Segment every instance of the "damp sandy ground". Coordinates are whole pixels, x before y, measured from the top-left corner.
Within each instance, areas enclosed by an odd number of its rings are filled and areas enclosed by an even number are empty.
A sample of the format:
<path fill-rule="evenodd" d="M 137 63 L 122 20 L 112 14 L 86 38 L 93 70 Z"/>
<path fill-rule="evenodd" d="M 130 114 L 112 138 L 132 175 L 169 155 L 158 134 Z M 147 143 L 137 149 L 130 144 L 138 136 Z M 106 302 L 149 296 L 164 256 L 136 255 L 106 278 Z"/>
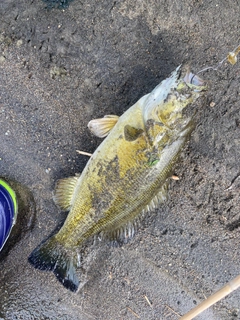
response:
<path fill-rule="evenodd" d="M 77 294 L 70 293 L 57 281 L 52 273 L 35 270 L 27 261 L 28 254 L 64 220 L 65 215 L 56 208 L 52 200 L 52 193 L 56 180 L 82 171 L 89 158 L 76 154 L 77 148 L 92 153 L 102 140 L 92 136 L 86 128 L 89 120 L 108 114 L 120 115 L 143 95 L 150 91 L 181 63 L 188 63 L 195 72 L 209 65 L 215 65 L 239 44 L 240 6 L 239 0 L 217 1 L 124 0 L 118 1 L 74 0 L 66 10 L 46 10 L 43 2 L 39 0 L 0 0 L 0 175 L 14 179 L 32 191 L 36 206 L 36 217 L 33 228 L 23 233 L 22 237 L 0 263 L 0 319 L 21 319 L 132 320 L 136 319 L 153 320 L 175 320 L 240 273 L 239 261 L 240 241 L 240 165 L 240 62 L 234 66 L 224 64 L 219 72 L 207 72 L 202 76 L 209 81 L 209 89 L 197 109 L 197 126 L 175 172 L 180 177 L 180 181 L 172 181 L 168 201 L 144 220 L 140 230 L 130 242 L 118 248 L 111 247 L 108 243 L 90 243 L 85 252 L 82 268 L 79 272 L 81 287 Z M 210 320 L 240 319 L 240 290 L 235 292 L 195 319 Z"/>

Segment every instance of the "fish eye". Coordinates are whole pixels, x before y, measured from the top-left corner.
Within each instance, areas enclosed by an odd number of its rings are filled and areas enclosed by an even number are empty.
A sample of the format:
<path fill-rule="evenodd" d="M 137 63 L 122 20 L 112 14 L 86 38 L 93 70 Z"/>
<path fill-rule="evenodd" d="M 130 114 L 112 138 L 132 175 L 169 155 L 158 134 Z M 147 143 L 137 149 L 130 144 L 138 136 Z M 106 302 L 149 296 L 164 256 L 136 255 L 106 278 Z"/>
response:
<path fill-rule="evenodd" d="M 193 84 L 193 80 L 196 75 L 194 73 L 190 80 L 190 84 Z"/>

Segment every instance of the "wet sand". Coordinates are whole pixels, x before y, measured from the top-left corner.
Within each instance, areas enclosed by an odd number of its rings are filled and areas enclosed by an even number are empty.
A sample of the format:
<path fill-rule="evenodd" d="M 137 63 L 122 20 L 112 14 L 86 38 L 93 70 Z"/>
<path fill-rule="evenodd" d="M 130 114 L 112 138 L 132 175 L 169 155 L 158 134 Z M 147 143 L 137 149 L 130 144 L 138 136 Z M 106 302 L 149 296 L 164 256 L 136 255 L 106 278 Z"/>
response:
<path fill-rule="evenodd" d="M 28 263 L 27 258 L 31 251 L 66 218 L 53 203 L 52 194 L 56 180 L 81 172 L 89 158 L 76 153 L 76 149 L 92 153 L 101 141 L 88 131 L 87 124 L 91 119 L 108 114 L 120 115 L 143 95 L 149 92 L 163 79 L 180 64 L 189 64 L 194 73 L 207 66 L 214 66 L 239 44 L 240 8 L 237 0 L 215 2 L 193 1 L 91 1 L 74 0 L 67 9 L 46 10 L 44 2 L 28 0 L 1 0 L 0 7 L 0 144 L 0 175 L 14 179 L 29 189 L 33 196 L 36 206 L 36 217 L 33 228 L 24 232 L 21 238 L 0 263 L 0 320 L 22 319 L 131 320 L 135 319 L 154 320 L 175 320 L 240 273 L 239 263 L 240 191 L 239 163 L 240 155 L 240 90 L 240 63 L 233 66 L 224 63 L 219 72 L 206 72 L 201 76 L 208 81 L 209 89 L 199 103 L 196 118 L 197 125 L 175 171 L 181 180 L 171 182 L 168 201 L 145 219 L 140 230 L 130 242 L 116 249 L 105 242 L 90 243 L 86 248 L 79 275 L 81 279 L 81 287 L 77 295 L 67 291 L 56 279 L 53 273 L 36 270 Z M 240 289 L 195 319 L 210 320 L 240 319 Z"/>

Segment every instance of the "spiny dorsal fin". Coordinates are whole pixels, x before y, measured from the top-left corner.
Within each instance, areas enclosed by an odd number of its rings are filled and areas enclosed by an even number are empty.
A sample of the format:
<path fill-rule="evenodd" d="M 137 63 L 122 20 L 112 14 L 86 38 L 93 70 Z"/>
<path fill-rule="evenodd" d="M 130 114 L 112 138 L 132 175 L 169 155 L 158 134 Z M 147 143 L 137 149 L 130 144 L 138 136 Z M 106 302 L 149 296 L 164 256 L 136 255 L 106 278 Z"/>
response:
<path fill-rule="evenodd" d="M 76 184 L 79 178 L 79 174 L 78 176 L 65 178 L 63 179 L 58 180 L 56 185 L 54 197 L 53 196 L 54 201 L 62 210 L 66 210 L 66 211 L 70 210 L 72 199 L 74 192 Z"/>
<path fill-rule="evenodd" d="M 91 132 L 96 136 L 100 138 L 102 138 L 108 135 L 111 130 L 115 125 L 117 122 L 119 118 L 118 116 L 114 115 L 106 115 L 102 118 L 96 119 L 91 120 L 88 124 L 88 127 Z"/>
<path fill-rule="evenodd" d="M 139 228 L 141 222 L 148 212 L 152 211 L 158 207 L 160 203 L 164 202 L 167 198 L 167 194 L 169 182 L 169 180 L 167 180 L 163 185 L 159 191 L 157 195 L 154 196 L 146 207 L 136 216 L 128 221 L 129 222 L 123 221 L 122 225 L 118 225 L 116 228 L 112 227 L 111 229 L 103 231 L 100 236 L 109 240 L 114 244 L 112 245 L 120 245 L 124 243 L 127 243 L 134 235 Z"/>

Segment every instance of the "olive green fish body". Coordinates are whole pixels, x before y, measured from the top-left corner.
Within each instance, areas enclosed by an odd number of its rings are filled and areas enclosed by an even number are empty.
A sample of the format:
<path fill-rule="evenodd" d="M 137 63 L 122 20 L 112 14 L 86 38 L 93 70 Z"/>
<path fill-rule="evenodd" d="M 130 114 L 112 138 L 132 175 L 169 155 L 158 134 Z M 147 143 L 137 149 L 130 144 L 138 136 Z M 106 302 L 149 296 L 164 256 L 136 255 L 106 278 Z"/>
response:
<path fill-rule="evenodd" d="M 192 129 L 192 125 L 190 122 L 179 137 L 169 145 L 164 141 L 162 145 L 155 146 L 151 144 L 144 130 L 144 125 L 141 118 L 138 122 L 134 121 L 129 125 L 129 117 L 139 106 L 136 105 L 120 118 L 118 123 L 109 135 L 96 151 L 83 172 L 77 184 L 73 199 L 73 205 L 64 225 L 56 237 L 58 241 L 69 247 L 78 245 L 89 237 L 99 232 L 109 228 L 116 229 L 125 221 L 133 220 L 149 203 L 156 195 L 161 187 L 165 182 L 167 178 L 171 175 L 172 167 L 177 158 L 178 154 Z M 139 135 L 135 140 L 131 141 L 125 139 L 126 133 L 126 126 L 132 126 L 139 131 Z M 166 128 L 166 135 L 171 135 L 171 130 Z"/>
<path fill-rule="evenodd" d="M 177 68 L 170 77 L 165 80 L 150 93 L 142 98 L 119 118 L 109 116 L 92 124 L 97 130 L 108 123 L 115 123 L 113 128 L 91 157 L 80 177 L 60 181 L 56 191 L 55 201 L 62 207 L 70 209 L 67 219 L 59 232 L 46 243 L 35 249 L 29 259 L 34 266 L 40 269 L 53 270 L 58 279 L 68 288 L 75 292 L 78 286 L 78 282 L 75 272 L 76 260 L 71 253 L 73 248 L 78 246 L 90 237 L 101 232 L 112 236 L 119 235 L 118 231 L 126 225 L 133 224 L 140 214 L 152 207 L 151 202 L 157 203 L 159 199 L 164 197 L 165 186 L 172 172 L 173 167 L 181 150 L 193 129 L 192 119 L 183 116 L 183 110 L 190 103 L 194 102 L 202 90 L 204 86 L 188 83 L 180 77 L 180 68 Z M 72 190 L 68 196 L 68 200 L 61 199 L 68 194 L 68 183 Z"/>

